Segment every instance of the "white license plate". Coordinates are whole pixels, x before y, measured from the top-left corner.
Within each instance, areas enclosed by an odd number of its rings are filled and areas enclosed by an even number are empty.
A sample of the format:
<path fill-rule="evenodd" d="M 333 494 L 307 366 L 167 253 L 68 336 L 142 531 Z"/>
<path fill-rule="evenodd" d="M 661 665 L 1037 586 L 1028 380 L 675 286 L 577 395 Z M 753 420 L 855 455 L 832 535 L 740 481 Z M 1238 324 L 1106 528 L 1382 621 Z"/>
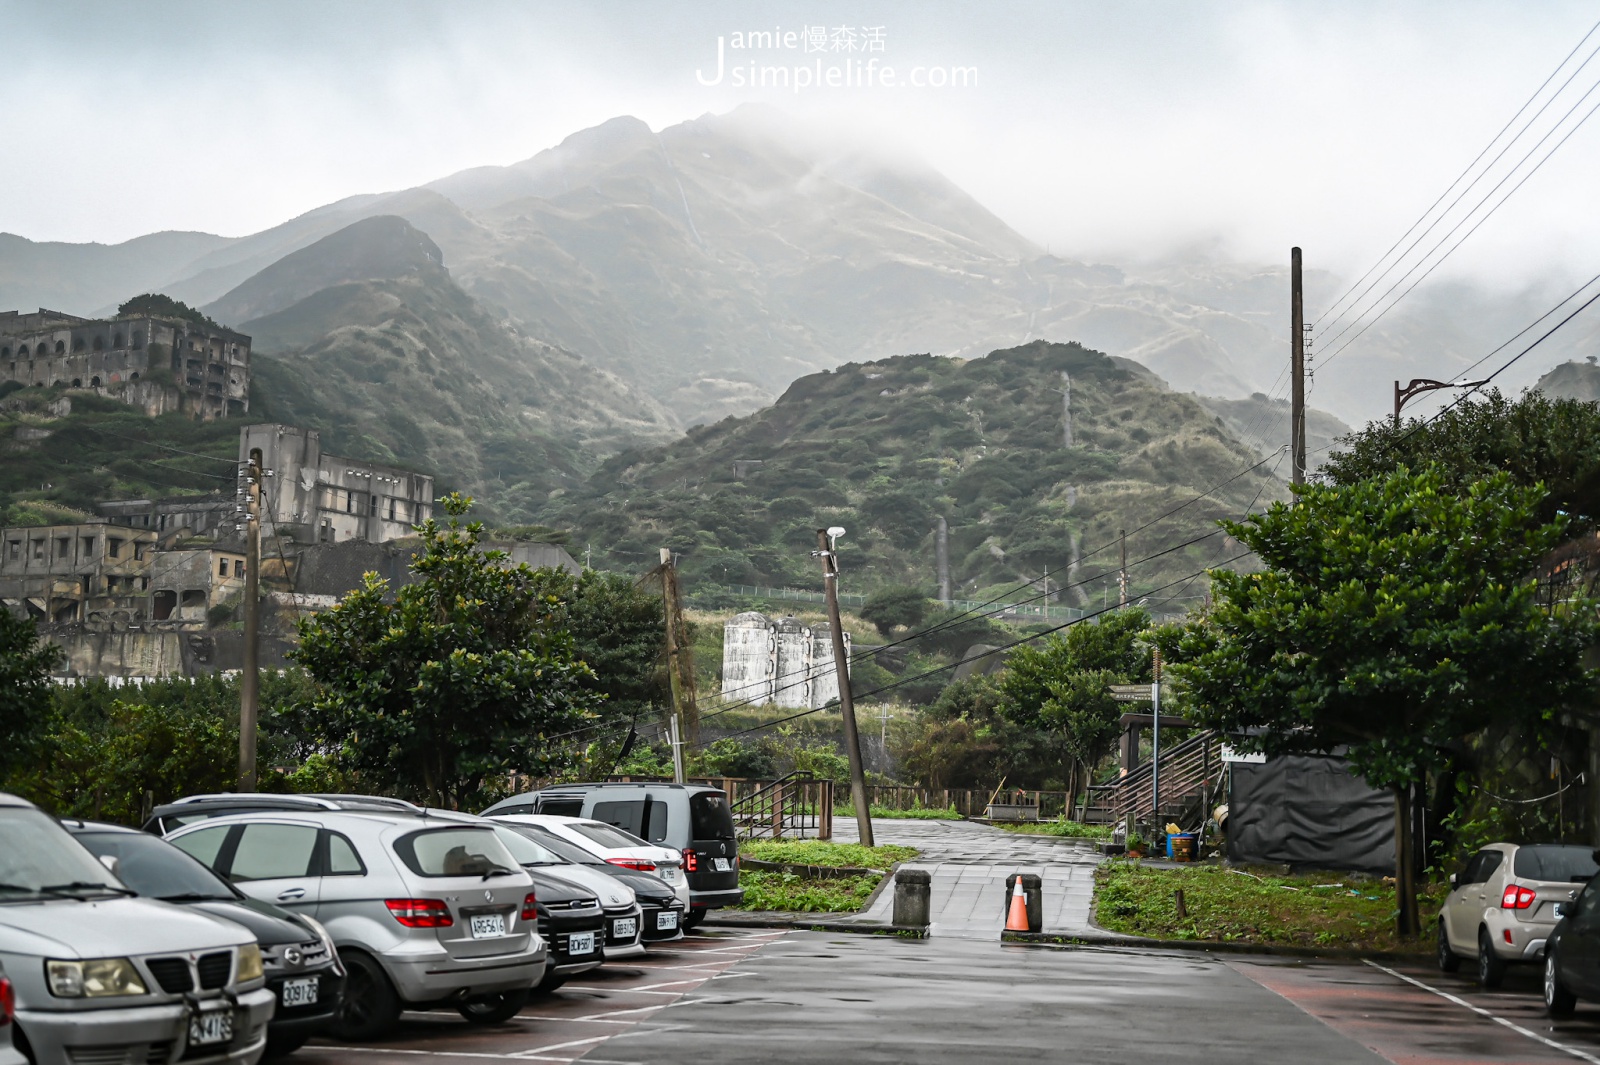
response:
<path fill-rule="evenodd" d="M 661 911 L 657 915 L 656 922 L 657 930 L 675 930 L 678 926 L 678 913 L 674 910 Z"/>
<path fill-rule="evenodd" d="M 319 982 L 316 977 L 285 980 L 281 988 L 281 1004 L 285 1009 L 314 1004 L 318 1001 L 319 989 Z"/>
<path fill-rule="evenodd" d="M 659 878 L 668 883 L 675 883 L 677 879 L 678 873 L 677 867 L 671 866 L 659 866 L 656 874 Z"/>
<path fill-rule="evenodd" d="M 634 936 L 637 931 L 637 923 L 635 918 L 616 920 L 613 924 L 613 935 L 618 938 L 626 938 Z"/>
<path fill-rule="evenodd" d="M 593 953 L 596 948 L 595 932 L 585 932 L 583 933 L 573 933 L 569 939 L 568 953 L 575 956 Z"/>
<path fill-rule="evenodd" d="M 234 1031 L 234 1019 L 232 1010 L 218 1010 L 192 1015 L 189 1022 L 189 1044 L 193 1046 L 232 1042 Z"/>
<path fill-rule="evenodd" d="M 470 926 L 472 938 L 478 939 L 502 936 L 506 933 L 505 916 L 499 913 L 490 915 L 475 915 L 470 918 Z"/>
<path fill-rule="evenodd" d="M 731 870 L 730 859 L 722 857 L 717 857 L 712 859 L 712 870 L 715 872 L 727 872 Z"/>

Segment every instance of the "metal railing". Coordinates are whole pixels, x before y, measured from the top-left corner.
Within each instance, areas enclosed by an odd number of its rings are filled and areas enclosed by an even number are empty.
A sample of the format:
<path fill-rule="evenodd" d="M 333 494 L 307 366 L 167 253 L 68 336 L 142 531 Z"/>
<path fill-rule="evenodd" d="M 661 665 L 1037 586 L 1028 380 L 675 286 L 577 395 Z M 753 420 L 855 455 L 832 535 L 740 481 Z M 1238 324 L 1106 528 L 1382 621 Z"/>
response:
<path fill-rule="evenodd" d="M 1117 822 L 1132 814 L 1137 819 L 1153 819 L 1165 824 L 1167 820 L 1195 819 L 1197 807 L 1202 821 L 1205 814 L 1203 808 L 1222 771 L 1220 736 L 1213 731 L 1204 731 L 1161 753 L 1158 796 L 1153 790 L 1151 762 L 1145 761 L 1114 782 L 1089 787 L 1083 820 L 1095 823 Z"/>
<path fill-rule="evenodd" d="M 730 804 L 736 833 L 740 839 L 832 839 L 833 781 L 815 779 L 808 773 L 795 772 L 770 782 L 740 782 L 759 785 Z"/>

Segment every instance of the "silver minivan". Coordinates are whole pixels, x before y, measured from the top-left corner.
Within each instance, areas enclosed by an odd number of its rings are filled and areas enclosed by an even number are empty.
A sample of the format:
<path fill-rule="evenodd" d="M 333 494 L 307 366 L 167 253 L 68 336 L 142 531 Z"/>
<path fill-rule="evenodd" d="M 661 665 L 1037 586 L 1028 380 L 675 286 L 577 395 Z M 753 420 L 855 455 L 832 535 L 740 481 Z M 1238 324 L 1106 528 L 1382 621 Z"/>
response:
<path fill-rule="evenodd" d="M 249 896 L 314 916 L 329 932 L 348 971 L 345 1009 L 334 1032 L 347 1039 L 373 1039 L 393 1029 L 403 1009 L 448 1004 L 473 1024 L 501 1024 L 519 1012 L 546 967 L 547 946 L 538 933 L 533 880 L 504 847 L 491 826 L 401 811 L 316 810 L 250 813 L 208 819 L 176 829 L 165 838 L 217 871 Z"/>
<path fill-rule="evenodd" d="M 138 898 L 53 819 L 20 798 L 0 792 L 0 968 L 11 983 L 16 1015 L 7 1027 L 16 1046 L 40 1065 L 74 1062 L 184 1061 L 186 1065 L 254 1065 L 263 1055 L 275 998 L 265 985 L 262 955 L 254 936 L 237 924 L 154 900 Z"/>

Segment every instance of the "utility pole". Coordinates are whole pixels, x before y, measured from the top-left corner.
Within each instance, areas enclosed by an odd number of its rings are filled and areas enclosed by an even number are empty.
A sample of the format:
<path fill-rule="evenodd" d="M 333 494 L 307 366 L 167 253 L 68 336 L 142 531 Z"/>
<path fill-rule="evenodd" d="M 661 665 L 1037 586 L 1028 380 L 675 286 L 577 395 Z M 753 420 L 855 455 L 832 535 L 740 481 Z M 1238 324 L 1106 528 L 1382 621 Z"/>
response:
<path fill-rule="evenodd" d="M 841 712 L 850 771 L 852 800 L 856 813 L 860 842 L 866 846 L 874 846 L 871 817 L 849 675 L 838 602 L 838 568 L 834 547 L 836 539 L 844 534 L 844 528 L 816 529 L 818 548 L 816 554 L 822 562 L 825 595 L 829 616 Z"/>
<path fill-rule="evenodd" d="M 675 570 L 670 549 L 663 547 L 660 551 L 660 568 L 663 591 L 667 656 L 671 702 L 671 745 L 675 783 L 685 783 L 682 710 L 683 696 L 679 657 L 678 630 L 680 625 Z"/>
<path fill-rule="evenodd" d="M 1119 586 L 1119 607 L 1126 607 L 1128 600 L 1128 583 L 1126 537 L 1126 531 L 1122 529 L 1119 533 L 1120 553 Z"/>
<path fill-rule="evenodd" d="M 259 587 L 262 469 L 262 450 L 250 449 L 247 490 L 246 563 L 244 598 L 244 647 L 240 694 L 239 792 L 250 793 L 257 791 L 257 724 L 259 712 Z"/>
<path fill-rule="evenodd" d="M 1299 246 L 1291 249 L 1291 369 L 1292 384 L 1291 417 L 1292 483 L 1297 485 L 1305 482 L 1306 467 L 1305 412 L 1305 342 L 1303 310 L 1302 254 Z"/>
<path fill-rule="evenodd" d="M 1160 749 L 1160 727 L 1161 705 L 1160 695 L 1162 658 L 1159 649 L 1154 649 L 1153 654 L 1153 678 L 1151 688 L 1152 710 L 1152 780 L 1153 824 L 1160 826 L 1159 787 Z"/>

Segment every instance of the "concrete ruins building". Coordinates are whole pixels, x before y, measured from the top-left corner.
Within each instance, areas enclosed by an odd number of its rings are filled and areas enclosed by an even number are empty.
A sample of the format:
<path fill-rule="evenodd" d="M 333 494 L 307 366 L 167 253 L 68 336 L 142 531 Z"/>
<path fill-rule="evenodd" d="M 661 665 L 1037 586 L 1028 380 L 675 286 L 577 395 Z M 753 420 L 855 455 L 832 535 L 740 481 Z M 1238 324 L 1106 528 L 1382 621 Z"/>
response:
<path fill-rule="evenodd" d="M 813 627 L 791 616 L 776 620 L 758 612 L 743 612 L 725 623 L 722 694 L 725 699 L 775 704 L 784 707 L 818 709 L 839 698 L 830 631 L 823 626 Z M 848 672 L 849 633 L 844 633 Z"/>
<path fill-rule="evenodd" d="M 64 387 L 89 390 L 124 401 L 152 416 L 182 410 L 203 418 L 239 416 L 249 412 L 250 337 L 221 327 L 178 318 L 138 315 L 106 319 L 89 319 L 41 308 L 35 313 L 0 312 L 0 383 L 16 382 L 26 387 Z"/>
<path fill-rule="evenodd" d="M 269 424 L 246 426 L 241 433 L 239 459 L 244 464 L 253 448 L 262 450 L 265 477 L 263 527 L 266 532 L 287 536 L 300 543 L 327 543 L 354 540 L 382 542 L 412 535 L 412 527 L 429 519 L 433 512 L 433 476 L 322 453 L 319 431 Z"/>

